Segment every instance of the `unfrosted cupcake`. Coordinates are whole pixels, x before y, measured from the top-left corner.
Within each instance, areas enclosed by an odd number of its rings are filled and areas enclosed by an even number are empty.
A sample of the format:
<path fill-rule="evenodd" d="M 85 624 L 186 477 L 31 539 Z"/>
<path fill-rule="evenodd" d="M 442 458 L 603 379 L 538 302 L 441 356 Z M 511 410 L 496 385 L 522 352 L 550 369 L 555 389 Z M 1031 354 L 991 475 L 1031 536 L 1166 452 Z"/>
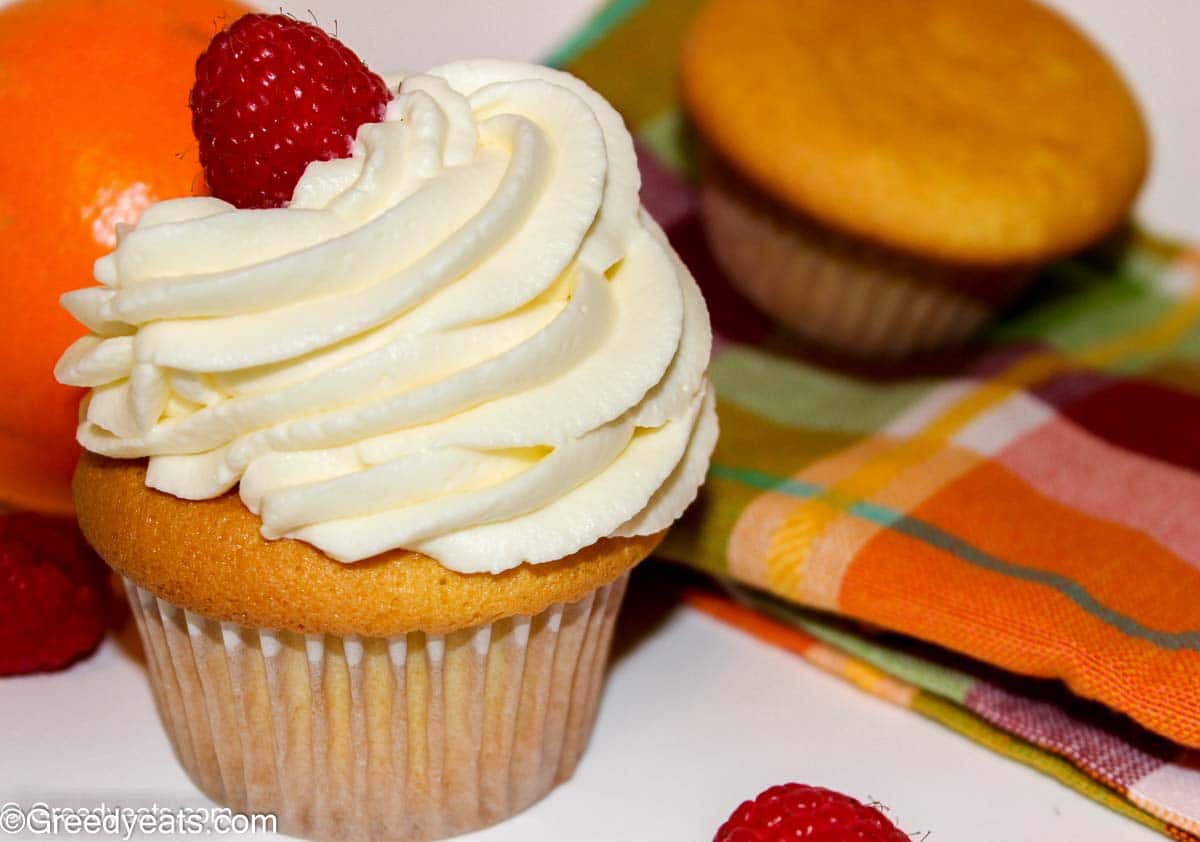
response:
<path fill-rule="evenodd" d="M 1100 50 L 1061 16 L 1027 0 L 939 0 L 865 0 L 713 0 L 700 12 L 686 40 L 681 65 L 682 89 L 689 113 L 709 151 L 701 206 L 711 249 L 733 283 L 766 312 L 806 337 L 846 353 L 897 356 L 963 341 L 1022 290 L 1042 264 L 1099 240 L 1123 221 L 1146 171 L 1146 131 L 1132 93 Z"/>
<path fill-rule="evenodd" d="M 419 840 L 453 835 L 497 821 L 532 803 L 571 773 L 588 738 L 626 576 L 693 499 L 706 471 L 717 428 L 706 370 L 711 339 L 706 310 L 695 283 L 638 204 L 639 178 L 630 137 L 613 108 L 576 78 L 540 66 L 469 60 L 406 78 L 380 121 L 361 125 L 349 156 L 310 164 L 285 208 L 239 209 L 217 198 L 184 198 L 153 205 L 95 269 L 100 286 L 69 293 L 63 304 L 92 331 L 66 352 L 56 371 L 61 381 L 90 387 L 77 437 L 87 451 L 75 476 L 76 505 L 83 530 L 104 559 L 123 575 L 143 640 L 161 717 L 182 764 L 205 793 L 237 810 L 278 813 L 282 832 L 320 838 Z"/>

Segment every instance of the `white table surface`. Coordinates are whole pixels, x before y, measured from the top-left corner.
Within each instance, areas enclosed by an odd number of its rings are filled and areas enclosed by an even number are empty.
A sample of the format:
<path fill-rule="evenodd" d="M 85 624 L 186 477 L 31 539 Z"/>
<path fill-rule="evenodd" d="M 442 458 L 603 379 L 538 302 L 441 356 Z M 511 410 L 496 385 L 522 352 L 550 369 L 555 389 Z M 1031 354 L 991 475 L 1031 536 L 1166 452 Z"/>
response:
<path fill-rule="evenodd" d="M 669 842 L 708 839 L 738 802 L 775 783 L 798 779 L 886 803 L 906 831 L 929 831 L 928 842 L 1088 842 L 1162 838 L 1022 765 L 1006 760 L 920 717 L 875 699 L 785 653 L 652 594 L 633 601 L 624 642 L 612 668 L 593 741 L 573 779 L 519 817 L 463 839 L 472 842 Z M 110 638 L 95 657 L 62 674 L 0 680 L 0 802 L 193 806 L 206 803 L 178 767 L 157 720 L 142 668 L 125 646 Z M 1055 0 L 1112 52 L 1140 94 L 1155 134 L 1155 165 L 1140 205 L 1141 217 L 1153 226 L 1200 241 L 1200 112 L 1194 87 L 1200 76 L 1200 54 L 1193 47 L 1200 28 L 1200 1 Z M 530 59 L 543 55 L 586 17 L 594 0 L 464 0 L 352 2 L 310 0 L 286 7 L 301 15 L 310 7 L 324 24 L 337 17 L 340 35 L 377 68 L 420 68 L 456 57 L 485 54 Z"/>

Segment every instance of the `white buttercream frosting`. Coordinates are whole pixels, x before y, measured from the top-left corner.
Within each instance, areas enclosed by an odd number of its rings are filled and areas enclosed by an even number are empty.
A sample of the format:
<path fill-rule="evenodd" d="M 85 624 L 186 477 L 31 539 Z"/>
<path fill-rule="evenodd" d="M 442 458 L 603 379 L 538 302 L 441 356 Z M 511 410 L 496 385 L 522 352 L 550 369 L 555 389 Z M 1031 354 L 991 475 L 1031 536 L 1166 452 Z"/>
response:
<path fill-rule="evenodd" d="M 669 526 L 695 497 L 716 439 L 717 424 L 706 372 L 711 341 L 706 307 L 691 276 L 638 203 L 639 177 L 631 138 L 613 108 L 575 77 L 542 67 L 499 61 L 465 61 L 405 78 L 383 121 L 360 127 L 350 158 L 310 164 L 286 209 L 241 210 L 215 198 L 182 198 L 154 204 L 95 267 L 97 286 L 65 294 L 62 304 L 92 332 L 69 347 L 55 370 L 61 382 L 88 387 L 77 438 L 90 451 L 118 458 L 150 457 L 146 484 L 184 499 L 210 499 L 238 486 L 243 502 L 261 518 L 263 535 L 305 540 L 340 561 L 355 561 L 398 547 L 422 552 L 461 572 L 493 571 L 561 558 L 606 536 L 651 534 Z"/>

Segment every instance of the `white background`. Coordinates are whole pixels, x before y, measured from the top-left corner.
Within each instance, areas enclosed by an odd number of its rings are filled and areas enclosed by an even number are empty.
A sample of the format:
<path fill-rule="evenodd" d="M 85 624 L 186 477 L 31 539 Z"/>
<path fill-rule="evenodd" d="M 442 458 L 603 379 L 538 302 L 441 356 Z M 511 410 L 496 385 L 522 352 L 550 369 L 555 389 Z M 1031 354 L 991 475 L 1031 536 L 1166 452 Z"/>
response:
<path fill-rule="evenodd" d="M 929 831 L 928 842 L 1080 842 L 1160 839 L 1154 834 L 1021 765 L 1004 759 L 909 712 L 874 699 L 786 654 L 650 593 L 633 598 L 591 746 L 574 779 L 527 812 L 495 828 L 463 838 L 474 842 L 669 842 L 708 839 L 736 804 L 771 784 L 792 780 L 824 785 L 888 805 L 906 831 Z M 52 804 L 197 805 L 205 803 L 178 767 L 159 726 L 141 666 L 113 639 L 95 657 L 62 674 L 0 680 L 0 801 L 46 801 Z M 1197 103 L 1200 57 L 1194 42 L 1200 27 L 1200 1 L 1056 0 L 1112 52 L 1140 94 L 1155 135 L 1155 164 L 1139 213 L 1151 226 L 1200 241 L 1200 109 Z M 417 69 L 457 57 L 488 55 L 533 59 L 545 54 L 589 15 L 592 0 L 434 0 L 430 2 L 341 2 L 309 0 L 285 7 L 300 15 L 310 7 L 324 25 L 337 18 L 340 35 L 377 69 Z"/>

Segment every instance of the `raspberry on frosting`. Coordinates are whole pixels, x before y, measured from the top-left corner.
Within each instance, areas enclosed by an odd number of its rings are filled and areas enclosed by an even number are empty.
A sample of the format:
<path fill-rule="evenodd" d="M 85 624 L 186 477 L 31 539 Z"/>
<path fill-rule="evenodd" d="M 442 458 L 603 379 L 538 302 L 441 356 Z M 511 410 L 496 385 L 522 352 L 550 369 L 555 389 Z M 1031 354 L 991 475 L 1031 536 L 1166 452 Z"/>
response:
<path fill-rule="evenodd" d="M 108 624 L 110 596 L 107 570 L 85 542 L 73 520 L 28 513 L 0 514 L 0 605 L 0 676 L 59 669 L 92 652 L 103 638 Z"/>
<path fill-rule="evenodd" d="M 382 120 L 390 94 L 382 78 L 368 69 L 352 50 L 318 27 L 285 15 L 247 14 L 216 35 L 196 62 L 196 80 L 190 96 L 194 133 L 200 145 L 199 154 L 211 194 L 242 208 L 283 207 L 290 199 L 294 188 L 309 162 L 347 157 L 358 126 Z"/>

